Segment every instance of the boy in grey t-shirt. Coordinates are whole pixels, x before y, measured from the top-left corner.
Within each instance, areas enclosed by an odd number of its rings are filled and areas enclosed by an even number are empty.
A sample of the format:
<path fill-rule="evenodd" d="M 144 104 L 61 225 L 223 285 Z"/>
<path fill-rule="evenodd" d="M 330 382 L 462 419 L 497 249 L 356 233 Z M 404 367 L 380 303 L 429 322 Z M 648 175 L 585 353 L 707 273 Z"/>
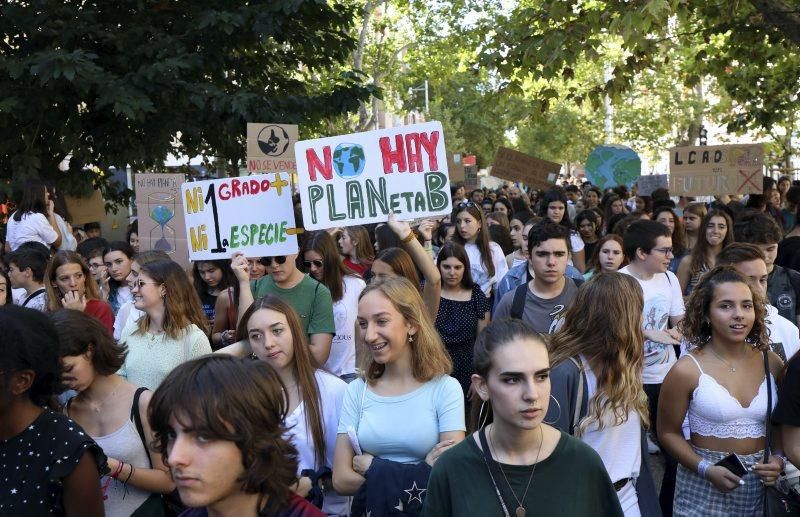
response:
<path fill-rule="evenodd" d="M 522 319 L 530 328 L 539 333 L 548 334 L 555 332 L 561 327 L 566 310 L 574 300 L 578 287 L 573 279 L 564 276 L 570 253 L 569 230 L 561 225 L 550 223 L 541 223 L 530 230 L 528 240 L 529 262 L 534 276 L 532 280 L 505 294 L 499 303 L 493 317 L 495 321 L 513 317 Z M 521 314 L 515 313 L 520 304 L 513 301 L 522 294 L 524 289 L 524 303 Z"/>

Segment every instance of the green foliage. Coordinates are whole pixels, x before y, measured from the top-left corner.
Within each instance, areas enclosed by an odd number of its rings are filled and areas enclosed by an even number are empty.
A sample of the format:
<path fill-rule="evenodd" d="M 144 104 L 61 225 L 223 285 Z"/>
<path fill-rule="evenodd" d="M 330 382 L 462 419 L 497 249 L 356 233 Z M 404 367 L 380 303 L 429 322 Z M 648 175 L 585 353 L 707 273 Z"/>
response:
<path fill-rule="evenodd" d="M 304 123 L 358 108 L 358 102 L 376 91 L 372 85 L 365 86 L 362 76 L 345 67 L 323 84 L 314 82 L 315 77 L 345 62 L 357 45 L 350 33 L 354 10 L 344 4 L 317 0 L 261 0 L 242 2 L 139 0 L 32 0 L 28 2 L 4 2 L 0 8 L 0 172 L 5 179 L 37 174 L 57 181 L 63 191 L 78 190 L 100 186 L 118 202 L 131 193 L 115 190 L 102 176 L 82 171 L 87 164 L 106 172 L 110 167 L 159 168 L 168 154 L 224 156 L 234 170 L 245 155 L 245 122 L 250 121 Z M 70 172 L 58 173 L 57 164 L 71 156 Z"/>

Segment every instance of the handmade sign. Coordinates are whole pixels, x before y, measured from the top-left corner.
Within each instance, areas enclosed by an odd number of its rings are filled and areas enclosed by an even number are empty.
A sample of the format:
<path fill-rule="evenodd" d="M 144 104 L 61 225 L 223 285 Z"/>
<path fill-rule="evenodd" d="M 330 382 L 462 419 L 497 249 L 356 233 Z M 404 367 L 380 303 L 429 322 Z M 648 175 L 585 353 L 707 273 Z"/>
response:
<path fill-rule="evenodd" d="M 636 152 L 631 148 L 619 145 L 601 145 L 594 148 L 586 160 L 585 173 L 588 180 L 594 185 L 602 189 L 625 184 L 629 189 L 641 175 L 641 160 Z"/>
<path fill-rule="evenodd" d="M 79 226 L 89 222 L 98 222 L 103 221 L 106 217 L 105 204 L 102 196 L 99 190 L 94 190 L 89 198 L 76 197 L 65 195 L 64 200 L 73 225 Z"/>
<path fill-rule="evenodd" d="M 186 232 L 189 242 L 189 253 L 191 260 L 211 260 L 229 258 L 234 252 L 241 251 L 247 256 L 279 256 L 297 253 L 298 249 L 291 190 L 285 174 L 279 172 L 272 174 L 184 183 L 181 188 L 181 197 L 184 201 L 184 209 Z"/>
<path fill-rule="evenodd" d="M 180 230 L 184 227 L 183 206 L 180 190 L 185 178 L 183 174 L 135 174 L 134 179 L 137 213 L 139 244 L 140 251 L 149 250 L 164 251 L 175 261 L 185 267 L 189 265 L 189 256 L 186 235 Z"/>
<path fill-rule="evenodd" d="M 762 194 L 764 151 L 764 144 L 743 144 L 708 146 L 695 146 L 677 147 L 670 149 L 670 195 L 689 196 L 745 194 Z"/>
<path fill-rule="evenodd" d="M 450 213 L 451 203 L 446 154 L 442 126 L 438 121 L 374 131 L 298 142 L 295 147 L 298 164 L 299 191 L 301 197 L 305 228 L 313 230 L 386 221 L 390 212 L 397 214 L 399 219 L 405 220 Z"/>
<path fill-rule="evenodd" d="M 448 153 L 448 175 L 451 183 L 459 182 L 459 181 L 463 182 L 465 178 L 464 175 L 464 163 L 462 159 L 462 154 L 458 153 Z"/>
<path fill-rule="evenodd" d="M 272 172 L 283 172 L 295 174 L 297 170 L 295 156 L 294 145 L 299 139 L 298 125 L 257 123 L 247 123 L 247 169 L 249 174 L 258 174 Z"/>
<path fill-rule="evenodd" d="M 546 189 L 555 184 L 561 165 L 557 163 L 540 159 L 515 150 L 500 146 L 496 154 L 491 172 L 492 176 L 516 182 L 521 182 L 533 188 L 540 189 Z"/>
<path fill-rule="evenodd" d="M 659 174 L 657 175 L 643 175 L 638 178 L 637 183 L 637 194 L 640 196 L 650 196 L 654 190 L 661 188 L 669 188 L 669 174 Z"/>

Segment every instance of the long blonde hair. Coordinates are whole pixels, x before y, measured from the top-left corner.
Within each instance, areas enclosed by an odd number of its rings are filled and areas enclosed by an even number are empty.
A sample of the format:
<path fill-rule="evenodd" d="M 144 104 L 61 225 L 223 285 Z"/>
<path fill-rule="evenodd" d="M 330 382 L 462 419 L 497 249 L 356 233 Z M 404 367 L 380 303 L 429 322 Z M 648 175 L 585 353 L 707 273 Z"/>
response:
<path fill-rule="evenodd" d="M 391 277 L 373 281 L 361 293 L 359 301 L 369 293 L 379 291 L 388 299 L 407 322 L 417 327 L 417 331 L 409 345 L 411 352 L 412 374 L 417 381 L 424 382 L 449 373 L 453 370 L 451 361 L 418 290 L 408 279 L 401 277 Z M 362 367 L 368 381 L 372 384 L 385 372 L 385 365 L 375 362 L 371 354 L 365 354 Z M 359 333 L 359 342 L 363 344 L 363 335 Z"/>
<path fill-rule="evenodd" d="M 562 362 L 582 355 L 598 368 L 596 372 L 598 389 L 588 404 L 589 411 L 576 430 L 577 436 L 583 434 L 591 422 L 596 421 L 601 431 L 605 425 L 604 415 L 612 415 L 614 426 L 626 423 L 630 410 L 636 411 L 645 427 L 649 427 L 648 400 L 643 388 L 642 378 L 644 337 L 642 332 L 643 292 L 637 281 L 629 275 L 614 272 L 597 274 L 581 287 L 573 303 L 566 312 L 564 326 L 550 338 L 550 354 L 552 367 Z"/>

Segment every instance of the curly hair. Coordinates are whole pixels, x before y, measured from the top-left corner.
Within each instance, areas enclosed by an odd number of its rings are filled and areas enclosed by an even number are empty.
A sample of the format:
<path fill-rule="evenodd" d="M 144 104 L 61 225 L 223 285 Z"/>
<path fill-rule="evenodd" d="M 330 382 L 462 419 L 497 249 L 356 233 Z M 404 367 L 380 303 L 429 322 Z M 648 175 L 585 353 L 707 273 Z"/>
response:
<path fill-rule="evenodd" d="M 584 284 L 578 292 L 575 301 L 566 312 L 563 327 L 551 337 L 549 343 L 551 363 L 553 367 L 572 357 L 576 358 L 582 354 L 599 367 L 597 374 L 598 390 L 589 402 L 588 414 L 579 424 L 576 434 L 580 436 L 594 420 L 602 430 L 609 423 L 608 416 L 612 417 L 610 425 L 617 426 L 626 422 L 630 411 L 636 411 L 644 426 L 649 426 L 648 400 L 643 388 L 642 379 L 644 337 L 642 332 L 643 292 L 638 282 L 631 276 L 615 272 L 597 274 Z"/>
<path fill-rule="evenodd" d="M 765 320 L 766 314 L 766 308 L 764 298 L 750 284 L 747 280 L 731 266 L 717 266 L 702 276 L 686 303 L 686 316 L 679 324 L 679 329 L 693 348 L 703 346 L 710 342 L 713 334 L 709 320 L 710 314 L 710 308 L 717 286 L 726 283 L 742 283 L 747 286 L 753 297 L 755 317 L 753 327 L 745 340 L 757 348 L 766 349 L 769 345 L 769 331 Z"/>
<path fill-rule="evenodd" d="M 364 297 L 377 290 L 388 300 L 407 322 L 418 328 L 412 343 L 410 343 L 412 372 L 415 379 L 421 382 L 426 382 L 437 377 L 450 374 L 452 367 L 451 360 L 432 321 L 428 310 L 416 286 L 404 277 L 391 277 L 372 281 L 362 292 L 359 298 L 359 304 Z M 373 383 L 382 376 L 385 370 L 385 365 L 375 361 L 371 354 L 365 354 L 363 369 L 368 382 Z M 360 335 L 360 342 L 363 343 L 363 331 Z"/>
<path fill-rule="evenodd" d="M 259 509 L 268 500 L 284 505 L 290 497 L 289 486 L 296 481 L 297 451 L 286 436 L 287 429 L 284 423 L 288 409 L 286 390 L 276 371 L 265 363 L 220 354 L 204 356 L 184 363 L 175 368 L 154 392 L 147 414 L 155 437 L 150 448 L 159 452 L 166 464 L 171 445 L 170 438 L 173 431 L 169 423 L 172 417 L 199 434 L 218 440 L 233 442 L 241 452 L 244 472 L 239 480 L 242 492 L 259 495 Z"/>

